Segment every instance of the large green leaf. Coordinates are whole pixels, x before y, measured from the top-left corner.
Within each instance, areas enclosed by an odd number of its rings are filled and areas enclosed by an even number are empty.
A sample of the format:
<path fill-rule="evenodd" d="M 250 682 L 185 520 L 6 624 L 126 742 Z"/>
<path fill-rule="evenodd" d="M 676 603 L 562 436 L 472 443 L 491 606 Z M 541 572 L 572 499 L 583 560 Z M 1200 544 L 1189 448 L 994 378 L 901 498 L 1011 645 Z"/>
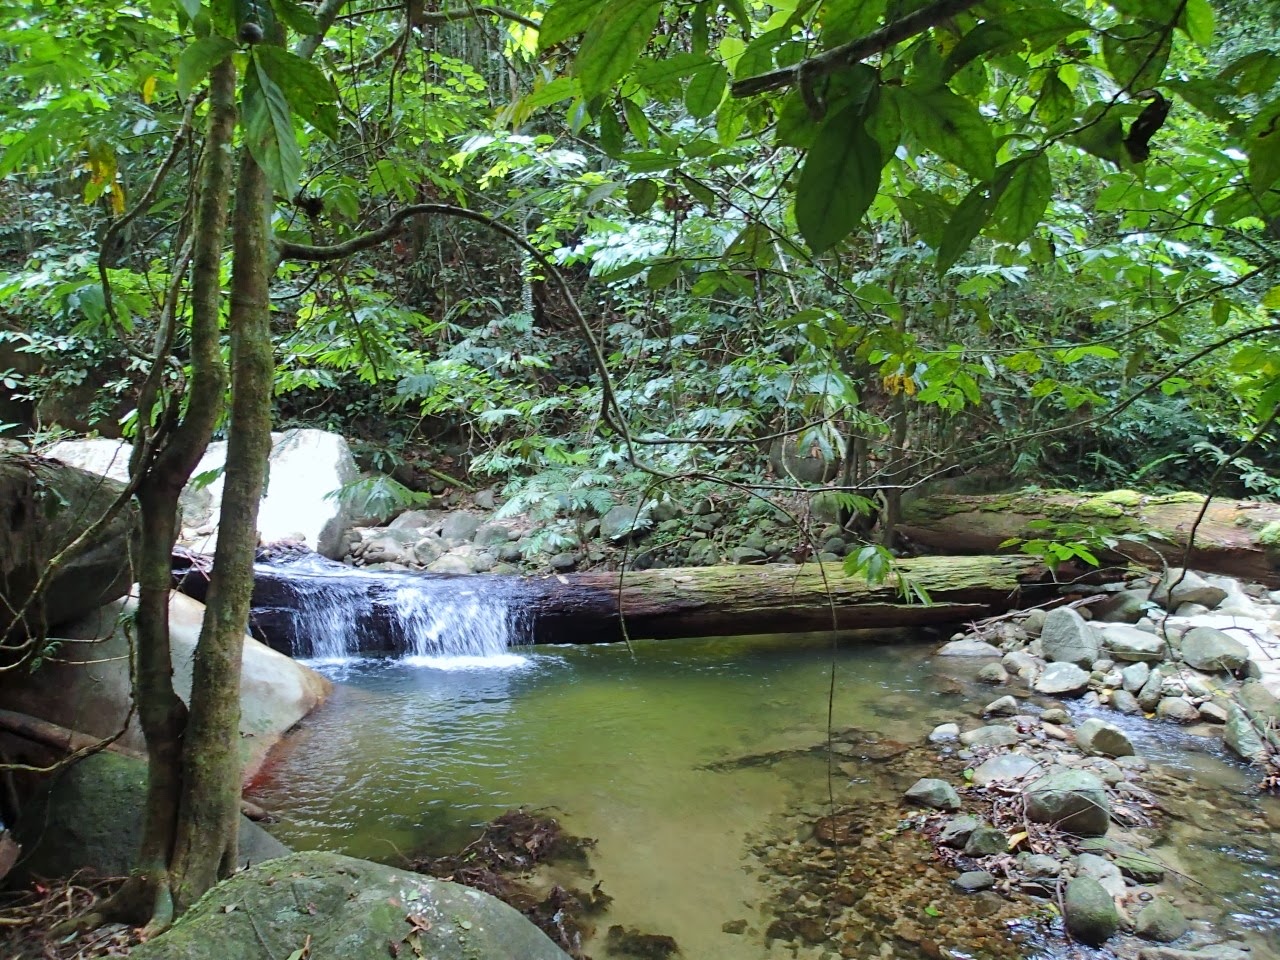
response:
<path fill-rule="evenodd" d="M 714 113 L 723 98 L 729 77 L 727 69 L 721 64 L 714 63 L 695 72 L 689 82 L 685 95 L 685 103 L 690 115 L 699 119 L 707 117 Z"/>
<path fill-rule="evenodd" d="M 608 9 L 594 20 L 584 36 L 573 65 L 573 71 L 582 84 L 584 96 L 589 99 L 606 91 L 630 70 L 647 45 L 657 23 L 662 9 L 662 0 L 624 0 L 609 4 Z"/>
<path fill-rule="evenodd" d="M 176 83 L 179 95 L 184 100 L 189 97 L 196 86 L 207 77 L 213 68 L 237 49 L 236 44 L 229 39 L 214 34 L 195 41 L 183 50 L 176 63 Z"/>
<path fill-rule="evenodd" d="M 1107 68 L 1118 85 L 1129 92 L 1136 93 L 1155 87 L 1160 81 L 1170 53 L 1172 32 L 1166 25 L 1153 21 L 1143 21 L 1134 23 L 1114 25 L 1103 36 L 1103 54 Z"/>
<path fill-rule="evenodd" d="M 992 215 L 992 234 L 1007 243 L 1019 243 L 1031 234 L 1039 223 L 1052 196 L 1053 186 L 1048 156 L 1042 152 L 1011 161 L 1014 168 L 1007 186 L 1001 195 Z"/>
<path fill-rule="evenodd" d="M 316 35 L 322 32 L 321 26 L 314 14 L 295 0 L 272 0 L 273 6 L 280 21 L 298 33 L 306 35 Z"/>
<path fill-rule="evenodd" d="M 828 117 L 814 139 L 804 162 L 796 188 L 795 214 L 799 231 L 815 254 L 823 252 L 844 238 L 858 225 L 877 193 L 882 162 L 879 144 L 866 132 L 860 109 L 850 107 Z"/>
<path fill-rule="evenodd" d="M 331 82 L 320 67 L 282 48 L 269 45 L 261 45 L 254 50 L 257 61 L 283 93 L 293 114 L 302 119 L 332 139 L 337 139 L 338 131 L 337 94 Z"/>
<path fill-rule="evenodd" d="M 302 168 L 302 158 L 293 127 L 290 106 L 287 98 L 258 59 L 260 48 L 255 50 L 245 81 L 243 99 L 243 117 L 246 144 L 254 158 L 263 169 L 273 189 L 286 196 L 293 196 Z"/>
<path fill-rule="evenodd" d="M 542 18 L 539 29 L 538 47 L 540 51 L 544 51 L 586 30 L 602 9 L 606 6 L 607 0 L 557 0 Z"/>
<path fill-rule="evenodd" d="M 991 217 L 992 212 L 999 200 L 1003 184 L 999 180 L 995 183 L 982 183 L 973 188 L 957 207 L 942 237 L 936 255 L 938 274 L 945 274 L 967 250 Z"/>
<path fill-rule="evenodd" d="M 1280 97 L 1262 108 L 1250 125 L 1249 151 L 1249 177 L 1254 189 L 1260 192 L 1266 190 L 1280 178 Z"/>
<path fill-rule="evenodd" d="M 995 145 L 989 121 L 982 116 L 975 104 L 958 96 L 944 87 L 921 90 L 905 86 L 894 91 L 901 100 L 900 109 L 903 121 L 923 146 L 982 180 L 987 180 L 993 175 L 995 164 Z"/>

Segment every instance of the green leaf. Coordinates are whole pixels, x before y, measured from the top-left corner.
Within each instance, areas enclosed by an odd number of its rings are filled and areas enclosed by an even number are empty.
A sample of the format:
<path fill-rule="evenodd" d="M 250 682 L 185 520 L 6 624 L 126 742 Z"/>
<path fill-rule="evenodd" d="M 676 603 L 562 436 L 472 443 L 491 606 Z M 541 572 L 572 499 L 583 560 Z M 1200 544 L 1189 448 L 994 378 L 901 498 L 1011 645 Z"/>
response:
<path fill-rule="evenodd" d="M 176 83 L 179 96 L 184 100 L 190 96 L 194 88 L 205 79 L 216 65 L 237 50 L 236 43 L 222 36 L 212 35 L 195 41 L 183 50 L 178 59 L 176 66 Z"/>
<path fill-rule="evenodd" d="M 1035 108 L 1037 118 L 1048 126 L 1075 116 L 1076 103 L 1070 88 L 1062 80 L 1057 72 L 1052 72 L 1044 79 Z"/>
<path fill-rule="evenodd" d="M 669 285 L 682 274 L 686 262 L 680 258 L 673 258 L 656 263 L 650 267 L 646 280 L 646 287 L 654 290 L 661 289 Z"/>
<path fill-rule="evenodd" d="M 714 63 L 695 72 L 690 80 L 685 93 L 685 105 L 691 115 L 699 120 L 713 114 L 723 98 L 729 77 L 728 71 L 721 63 Z"/>
<path fill-rule="evenodd" d="M 302 168 L 302 157 L 294 132 L 290 107 L 287 98 L 257 57 L 263 47 L 259 46 L 254 51 L 244 85 L 243 118 L 246 144 L 254 158 L 263 169 L 272 187 L 276 192 L 289 196 L 293 196 Z"/>
<path fill-rule="evenodd" d="M 659 192 L 658 183 L 649 177 L 630 182 L 626 188 L 627 206 L 631 213 L 638 216 L 648 212 L 657 200 Z"/>
<path fill-rule="evenodd" d="M 615 158 L 621 156 L 625 148 L 625 133 L 623 127 L 611 105 L 607 105 L 600 116 L 598 140 L 600 148 L 606 155 Z"/>
<path fill-rule="evenodd" d="M 308 35 L 320 35 L 323 31 L 319 21 L 314 14 L 295 0 L 272 0 L 273 7 L 280 21 L 299 34 Z"/>
<path fill-rule="evenodd" d="M 1042 152 L 1012 161 L 1017 165 L 995 208 L 992 219 L 992 234 L 999 239 L 1010 244 L 1019 243 L 1031 234 L 1039 223 L 1052 197 L 1053 185 L 1048 156 Z"/>
<path fill-rule="evenodd" d="M 1250 126 L 1249 150 L 1249 178 L 1254 189 L 1260 192 L 1266 190 L 1280 178 L 1280 99 L 1272 101 L 1260 110 Z"/>
<path fill-rule="evenodd" d="M 681 52 L 660 60 L 647 61 L 638 66 L 635 72 L 635 78 L 643 87 L 660 87 L 673 80 L 679 80 L 717 62 L 704 53 Z"/>
<path fill-rule="evenodd" d="M 879 145 L 864 129 L 860 108 L 849 107 L 828 117 L 816 136 L 805 159 L 796 188 L 795 213 L 799 231 L 815 254 L 823 252 L 844 238 L 858 225 L 877 194 L 882 163 Z"/>
<path fill-rule="evenodd" d="M 989 121 L 982 116 L 975 104 L 958 96 L 943 86 L 926 91 L 908 87 L 895 89 L 901 100 L 900 109 L 902 118 L 908 128 L 925 147 L 982 180 L 990 179 L 995 171 L 995 145 Z"/>
<path fill-rule="evenodd" d="M 329 79 L 318 65 L 303 59 L 283 48 L 264 44 L 254 48 L 255 60 L 282 92 L 292 113 L 335 141 L 338 136 L 337 94 Z"/>
<path fill-rule="evenodd" d="M 1070 137 L 1071 141 L 1093 155 L 1112 162 L 1119 166 L 1124 163 L 1127 156 L 1123 146 L 1125 134 L 1120 110 L 1105 103 L 1099 102 L 1090 105 L 1084 115 L 1085 122 L 1079 131 Z"/>
<path fill-rule="evenodd" d="M 1135 93 L 1154 87 L 1159 83 L 1168 60 L 1171 47 L 1171 33 L 1164 24 L 1152 20 L 1112 26 L 1103 36 L 1103 56 L 1108 69 L 1118 85 L 1128 92 Z"/>
<path fill-rule="evenodd" d="M 1232 83 L 1236 92 L 1243 95 L 1252 94 L 1267 94 L 1280 78 L 1280 58 L 1275 51 L 1264 49 L 1249 54 L 1234 61 L 1222 70 L 1218 79 Z"/>
<path fill-rule="evenodd" d="M 1208 0 L 1188 0 L 1178 24 L 1197 45 L 1207 48 L 1213 41 L 1215 22 L 1214 12 Z"/>
<path fill-rule="evenodd" d="M 612 4 L 593 21 L 582 41 L 573 65 L 573 73 L 581 82 L 584 96 L 588 99 L 605 92 L 631 69 L 647 45 L 657 24 L 662 8 L 662 0 L 623 0 Z"/>
<path fill-rule="evenodd" d="M 966 251 L 988 221 L 998 201 L 1002 187 L 984 183 L 973 188 L 957 207 L 942 238 L 936 254 L 938 273 L 944 275 Z"/>
<path fill-rule="evenodd" d="M 886 0 L 824 0 L 819 15 L 822 25 L 821 40 L 826 49 L 843 44 L 872 32 L 878 24 L 886 6 Z"/>
<path fill-rule="evenodd" d="M 623 101 L 623 111 L 627 127 L 642 149 L 648 149 L 650 141 L 650 124 L 643 107 L 634 100 L 628 98 Z"/>
<path fill-rule="evenodd" d="M 543 17 L 539 28 L 538 49 L 541 53 L 586 30 L 606 3 L 606 0 L 557 0 Z"/>
<path fill-rule="evenodd" d="M 202 5 L 201 0 L 176 0 L 178 6 L 187 16 L 192 21 L 196 20 L 201 11 Z"/>

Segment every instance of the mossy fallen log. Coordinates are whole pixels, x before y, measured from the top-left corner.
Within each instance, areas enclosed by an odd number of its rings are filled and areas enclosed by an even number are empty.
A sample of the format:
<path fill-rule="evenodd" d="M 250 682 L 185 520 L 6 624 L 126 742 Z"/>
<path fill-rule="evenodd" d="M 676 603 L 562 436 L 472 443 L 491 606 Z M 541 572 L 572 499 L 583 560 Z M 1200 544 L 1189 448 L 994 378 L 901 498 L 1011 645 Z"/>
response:
<path fill-rule="evenodd" d="M 528 607 L 539 641 L 594 642 L 621 639 L 621 620 L 631 638 L 663 638 L 918 626 L 958 622 L 988 616 L 1028 602 L 1035 603 L 1058 591 L 1044 565 L 1027 556 L 995 556 L 987 557 L 927 557 L 901 561 L 899 571 L 930 598 L 931 603 L 907 602 L 896 579 L 873 585 L 860 576 L 846 576 L 839 564 L 724 566 L 599 573 L 591 572 L 531 579 L 528 583 Z"/>
<path fill-rule="evenodd" d="M 411 623 L 398 620 L 406 590 L 420 595 L 422 604 L 447 604 L 452 596 L 488 596 L 516 615 L 524 640 L 539 643 L 587 643 L 615 641 L 630 638 L 665 638 L 900 627 L 957 623 L 1056 597 L 1060 589 L 1043 564 L 1028 556 L 930 557 L 901 561 L 900 572 L 933 602 L 907 602 L 896 579 L 877 584 L 845 575 L 839 564 L 728 566 L 619 572 L 593 572 L 533 577 L 475 575 L 454 577 L 423 574 L 360 571 L 311 557 L 304 562 L 261 563 L 257 568 L 251 625 L 258 638 L 287 653 L 309 656 L 319 621 L 310 621 L 318 590 L 330 597 L 343 596 L 348 650 L 406 652 L 412 648 Z M 203 575 L 183 577 L 181 590 L 197 593 L 203 588 Z"/>
<path fill-rule="evenodd" d="M 997 553 L 1007 539 L 1055 538 L 1053 532 L 1032 527 L 1031 522 L 1046 520 L 1055 525 L 1083 525 L 1118 539 L 1115 549 L 1102 552 L 1109 561 L 1126 559 L 1149 566 L 1181 565 L 1186 556 L 1191 567 L 1280 587 L 1280 504 L 1213 498 L 1197 528 L 1196 523 L 1206 498 L 1194 493 L 1147 495 L 1128 490 L 1088 494 L 1053 490 L 977 496 L 941 495 L 919 499 L 905 506 L 900 532 L 917 545 L 950 553 Z M 1063 539 L 1081 540 L 1080 531 L 1067 530 Z M 1188 558 L 1187 545 L 1194 527 L 1196 533 Z"/>

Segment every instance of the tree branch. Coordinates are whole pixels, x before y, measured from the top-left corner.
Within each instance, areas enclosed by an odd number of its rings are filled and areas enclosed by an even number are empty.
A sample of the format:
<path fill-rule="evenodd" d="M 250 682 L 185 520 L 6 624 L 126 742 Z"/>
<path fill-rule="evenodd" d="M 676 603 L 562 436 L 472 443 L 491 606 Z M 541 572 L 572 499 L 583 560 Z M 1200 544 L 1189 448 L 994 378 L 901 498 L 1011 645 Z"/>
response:
<path fill-rule="evenodd" d="M 737 99 L 793 85 L 803 79 L 809 80 L 835 73 L 885 50 L 977 5 L 980 0 L 937 0 L 931 4 L 907 16 L 888 24 L 874 32 L 792 66 L 735 81 L 731 86 L 731 95 Z"/>

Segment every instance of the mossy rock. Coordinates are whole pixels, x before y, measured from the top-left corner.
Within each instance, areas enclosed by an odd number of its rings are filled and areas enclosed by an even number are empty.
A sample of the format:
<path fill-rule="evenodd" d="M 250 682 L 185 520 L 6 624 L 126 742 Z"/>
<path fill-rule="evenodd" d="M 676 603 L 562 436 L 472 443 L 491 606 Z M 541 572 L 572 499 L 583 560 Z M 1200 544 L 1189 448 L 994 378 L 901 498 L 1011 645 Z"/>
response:
<path fill-rule="evenodd" d="M 250 868 L 212 889 L 166 933 L 132 951 L 131 960 L 281 960 L 309 944 L 309 957 L 348 960 L 386 960 L 389 956 L 424 957 L 442 960 L 568 960 L 567 955 L 520 913 L 493 897 L 471 888 L 370 862 L 322 852 L 299 853 Z"/>
<path fill-rule="evenodd" d="M 26 808 L 14 831 L 25 852 L 10 880 L 22 881 L 30 877 L 65 877 L 82 870 L 106 877 L 127 875 L 133 868 L 142 837 L 147 779 L 146 762 L 106 751 L 85 758 L 53 778 Z M 238 862 L 255 863 L 288 854 L 290 850 L 256 824 L 242 817 L 240 822 Z"/>

